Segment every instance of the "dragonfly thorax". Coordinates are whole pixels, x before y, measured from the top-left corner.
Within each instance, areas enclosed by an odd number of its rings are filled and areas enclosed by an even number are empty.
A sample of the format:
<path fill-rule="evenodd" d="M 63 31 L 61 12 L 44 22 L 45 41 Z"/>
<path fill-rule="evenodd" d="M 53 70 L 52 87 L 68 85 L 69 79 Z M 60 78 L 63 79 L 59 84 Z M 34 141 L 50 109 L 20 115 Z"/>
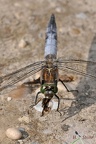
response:
<path fill-rule="evenodd" d="M 45 84 L 43 83 L 50 84 L 48 83 L 55 84 L 53 83 L 57 84 L 58 78 L 58 71 L 57 67 L 53 66 L 51 63 L 46 66 L 44 66 L 41 72 L 41 84 Z"/>

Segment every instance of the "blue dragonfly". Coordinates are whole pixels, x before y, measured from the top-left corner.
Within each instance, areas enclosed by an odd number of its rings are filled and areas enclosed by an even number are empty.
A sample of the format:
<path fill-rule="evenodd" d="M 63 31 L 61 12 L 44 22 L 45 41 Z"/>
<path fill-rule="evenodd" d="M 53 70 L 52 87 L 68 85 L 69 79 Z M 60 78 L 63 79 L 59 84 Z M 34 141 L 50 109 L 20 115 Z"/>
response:
<path fill-rule="evenodd" d="M 38 72 L 41 71 L 41 74 L 39 79 L 38 80 L 41 86 L 40 91 L 36 94 L 35 105 L 37 104 L 39 94 L 41 93 L 44 94 L 45 98 L 43 98 L 42 103 L 43 111 L 42 109 L 42 114 L 43 116 L 45 112 L 50 110 L 49 103 L 50 101 L 53 97 L 54 95 L 58 100 L 58 105 L 57 110 L 59 113 L 59 109 L 60 99 L 58 95 L 57 96 L 58 89 L 57 85 L 59 80 L 63 85 L 69 93 L 69 90 L 65 84 L 65 82 L 69 82 L 73 81 L 73 79 L 72 77 L 66 78 L 62 80 L 59 76 L 59 70 L 61 70 L 67 73 L 69 72 L 73 72 L 76 74 L 84 76 L 87 76 L 91 78 L 96 78 L 96 77 L 93 70 L 92 72 L 90 67 L 90 71 L 86 72 L 86 67 L 84 66 L 88 65 L 89 67 L 93 66 L 96 66 L 96 62 L 88 61 L 80 59 L 75 59 L 73 55 L 73 58 L 69 57 L 67 58 L 63 57 L 57 58 L 57 30 L 55 18 L 54 14 L 52 14 L 46 31 L 45 46 L 44 60 L 35 62 L 28 65 L 27 66 L 16 71 L 1 77 L 0 78 L 0 82 L 1 86 L 0 87 L 0 91 L 2 91 L 6 89 L 11 87 L 20 81 L 21 81 L 30 76 L 33 75 Z"/>

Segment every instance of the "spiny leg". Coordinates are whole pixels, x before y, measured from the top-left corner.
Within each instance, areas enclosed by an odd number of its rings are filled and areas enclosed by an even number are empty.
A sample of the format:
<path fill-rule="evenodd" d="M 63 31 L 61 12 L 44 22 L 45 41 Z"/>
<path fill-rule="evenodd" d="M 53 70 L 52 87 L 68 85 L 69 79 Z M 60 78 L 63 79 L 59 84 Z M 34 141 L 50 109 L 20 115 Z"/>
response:
<path fill-rule="evenodd" d="M 63 85 L 63 86 L 66 88 L 67 92 L 71 92 L 75 91 L 78 92 L 78 90 L 69 90 L 65 84 L 60 78 L 59 80 Z"/>
<path fill-rule="evenodd" d="M 42 92 L 39 91 L 36 95 L 35 102 L 35 106 L 38 102 L 37 103 L 38 95 Z"/>
<path fill-rule="evenodd" d="M 42 111 L 41 117 L 44 116 L 44 108 Z"/>
<path fill-rule="evenodd" d="M 38 102 L 37 103 L 38 96 L 41 92 L 40 91 L 36 94 L 35 103 L 35 104 L 30 106 L 30 108 L 31 108 L 37 104 Z"/>
<path fill-rule="evenodd" d="M 58 100 L 58 105 L 57 110 L 60 114 L 60 117 L 62 115 L 60 111 L 59 111 L 60 99 L 55 93 L 55 96 Z"/>

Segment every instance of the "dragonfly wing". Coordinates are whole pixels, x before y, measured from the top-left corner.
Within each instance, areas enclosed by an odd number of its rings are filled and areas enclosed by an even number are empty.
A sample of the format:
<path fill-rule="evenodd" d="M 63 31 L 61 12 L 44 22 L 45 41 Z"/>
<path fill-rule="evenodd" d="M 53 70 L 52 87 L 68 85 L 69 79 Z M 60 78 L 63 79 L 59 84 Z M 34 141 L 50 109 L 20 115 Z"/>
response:
<path fill-rule="evenodd" d="M 2 77 L 0 77 L 0 81 L 1 85 L 0 90 L 1 91 L 7 88 L 12 86 L 22 80 L 23 80 L 28 77 L 38 72 L 43 68 L 41 67 L 45 65 L 45 62 L 43 61 L 38 61 L 40 62 L 36 62 L 29 65 L 16 71 Z"/>
<path fill-rule="evenodd" d="M 70 59 L 69 60 L 65 59 L 66 60 L 59 58 L 61 59 L 58 59 L 56 63 L 57 63 L 58 69 L 62 70 L 68 73 L 72 73 L 71 72 L 79 75 L 86 76 L 93 78 L 96 78 L 95 73 L 96 73 L 95 69 L 96 71 L 96 62 L 88 61 L 84 60 Z"/>

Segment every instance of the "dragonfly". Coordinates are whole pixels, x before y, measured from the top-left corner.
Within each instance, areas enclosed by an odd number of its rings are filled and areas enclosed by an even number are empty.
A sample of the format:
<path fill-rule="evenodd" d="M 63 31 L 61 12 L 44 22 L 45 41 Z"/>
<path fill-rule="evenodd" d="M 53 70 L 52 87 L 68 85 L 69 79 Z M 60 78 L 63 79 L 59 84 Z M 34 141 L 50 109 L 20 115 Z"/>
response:
<path fill-rule="evenodd" d="M 37 104 L 39 95 L 41 92 L 44 96 L 44 98 L 42 100 L 42 109 L 43 107 L 42 114 L 43 117 L 44 113 L 49 111 L 50 110 L 49 103 L 55 95 L 58 101 L 57 111 L 59 112 L 60 99 L 58 95 L 57 94 L 58 90 L 58 86 L 57 85 L 59 81 L 61 82 L 68 92 L 69 92 L 69 90 L 65 84 L 65 82 L 70 82 L 74 79 L 71 77 L 68 78 L 70 79 L 65 79 L 65 81 L 59 78 L 59 70 L 61 70 L 65 72 L 70 71 L 68 72 L 73 72 L 79 75 L 86 76 L 93 78 L 96 78 L 96 77 L 91 70 L 87 72 L 85 66 L 86 64 L 90 66 L 96 66 L 96 62 L 92 61 L 88 61 L 80 59 L 75 59 L 70 57 L 66 58 L 62 57 L 57 58 L 57 28 L 54 14 L 52 14 L 47 27 L 46 34 L 45 43 L 45 47 L 44 60 L 35 62 L 30 64 L 25 67 L 21 68 L 18 70 L 8 74 L 0 77 L 0 91 L 2 91 L 13 86 L 14 85 L 28 77 L 33 75 L 38 72 L 41 71 L 39 82 L 41 86 L 40 90 L 36 95 L 35 101 L 35 105 Z"/>

